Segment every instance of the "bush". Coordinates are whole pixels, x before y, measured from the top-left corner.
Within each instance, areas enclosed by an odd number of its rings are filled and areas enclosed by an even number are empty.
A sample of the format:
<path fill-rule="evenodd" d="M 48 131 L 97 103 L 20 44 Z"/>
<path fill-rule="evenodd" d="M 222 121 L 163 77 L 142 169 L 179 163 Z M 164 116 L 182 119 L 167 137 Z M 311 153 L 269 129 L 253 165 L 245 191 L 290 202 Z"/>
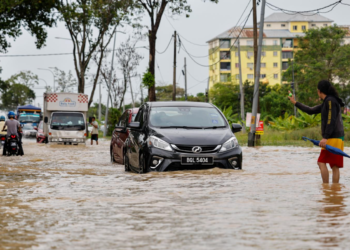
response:
<path fill-rule="evenodd" d="M 108 119 L 108 125 L 107 136 L 111 136 L 115 127 L 115 126 L 119 120 L 121 113 L 118 109 L 114 108 L 110 108 L 109 110 Z"/>

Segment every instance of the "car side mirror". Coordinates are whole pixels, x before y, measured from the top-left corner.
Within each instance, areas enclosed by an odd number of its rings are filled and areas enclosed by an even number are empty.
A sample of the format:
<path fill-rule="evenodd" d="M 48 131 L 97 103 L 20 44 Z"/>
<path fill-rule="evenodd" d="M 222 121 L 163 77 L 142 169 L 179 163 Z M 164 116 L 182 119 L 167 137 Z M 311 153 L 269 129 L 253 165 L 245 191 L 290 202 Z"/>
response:
<path fill-rule="evenodd" d="M 242 130 L 242 126 L 239 124 L 232 124 L 232 132 L 235 133 L 240 132 Z"/>
<path fill-rule="evenodd" d="M 38 130 L 38 128 L 36 127 L 32 127 L 35 129 L 33 130 Z"/>
<path fill-rule="evenodd" d="M 48 123 L 48 117 L 45 117 L 44 119 L 44 123 Z"/>
<path fill-rule="evenodd" d="M 127 125 L 129 128 L 133 128 L 136 129 L 140 128 L 140 122 L 132 122 Z"/>
<path fill-rule="evenodd" d="M 117 131 L 121 133 L 126 133 L 126 127 L 115 125 L 115 129 L 119 130 Z"/>

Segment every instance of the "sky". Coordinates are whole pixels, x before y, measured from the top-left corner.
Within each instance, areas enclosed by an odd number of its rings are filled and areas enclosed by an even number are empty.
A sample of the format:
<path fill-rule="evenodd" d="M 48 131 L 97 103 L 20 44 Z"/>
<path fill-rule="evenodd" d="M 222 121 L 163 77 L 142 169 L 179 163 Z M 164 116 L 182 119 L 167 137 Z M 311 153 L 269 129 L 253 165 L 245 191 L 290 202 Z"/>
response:
<path fill-rule="evenodd" d="M 157 51 L 161 52 L 165 50 L 175 30 L 180 34 L 182 42 L 190 54 L 198 57 L 195 62 L 182 50 L 178 51 L 177 58 L 177 81 L 180 87 L 184 88 L 184 77 L 181 71 L 184 65 L 184 58 L 187 57 L 187 75 L 188 94 L 194 94 L 205 91 L 209 72 L 208 67 L 204 67 L 197 64 L 208 65 L 208 50 L 207 41 L 221 33 L 235 26 L 243 11 L 250 0 L 219 0 L 218 4 L 202 0 L 188 0 L 193 10 L 189 18 L 184 15 L 178 16 L 172 16 L 166 12 L 161 22 L 157 37 Z M 25 70 L 31 71 L 39 76 L 39 85 L 34 89 L 37 97 L 35 104 L 42 104 L 43 87 L 47 84 L 53 86 L 53 76 L 49 71 L 37 69 L 42 68 L 56 67 L 65 71 L 71 71 L 75 74 L 72 54 L 59 56 L 42 56 L 0 57 L 0 65 L 3 69 L 0 77 L 5 80 L 12 75 Z M 48 35 L 46 46 L 41 49 L 35 49 L 35 40 L 27 31 L 23 30 L 23 35 L 14 41 L 11 41 L 12 47 L 8 49 L 7 55 L 47 54 L 52 53 L 71 53 L 73 46 L 70 40 L 57 39 L 56 37 L 69 38 L 68 32 L 63 23 L 58 23 L 57 27 L 47 29 Z M 173 44 L 171 44 L 165 53 L 156 55 L 156 81 L 172 85 L 173 79 Z M 285 9 L 298 11 L 315 9 L 335 2 L 335 0 L 269 0 L 268 2 Z M 322 15 L 341 25 L 350 24 L 348 16 L 350 6 L 339 5 L 330 12 Z M 144 57 L 137 69 L 137 74 L 143 74 L 148 66 L 148 50 L 140 48 L 138 52 Z M 133 31 L 130 27 L 119 28 L 127 34 L 118 33 L 116 47 L 130 36 Z M 140 78 L 133 78 L 132 86 L 137 95 L 137 100 L 141 98 Z M 106 104 L 107 98 L 106 88 L 102 88 L 102 103 Z M 131 102 L 130 87 L 126 94 L 125 104 Z M 138 42 L 137 47 L 148 46 L 148 40 Z M 142 23 L 149 26 L 149 19 L 145 14 Z M 265 17 L 275 12 L 266 7 Z M 88 87 L 84 92 L 90 96 L 92 87 Z M 94 102 L 98 102 L 98 86 L 94 98 Z M 258 20 L 260 20 L 260 6 L 258 6 Z M 246 25 L 253 25 L 251 17 Z M 243 16 L 246 17 L 251 7 L 249 7 Z M 350 0 L 343 0 L 344 3 L 350 4 Z M 147 89 L 142 92 L 147 96 Z M 114 59 L 115 67 L 119 67 Z M 94 68 L 92 62 L 91 74 Z M 118 78 L 123 76 L 118 72 Z M 112 49 L 112 42 L 108 47 Z M 111 60 L 111 53 L 108 60 Z"/>

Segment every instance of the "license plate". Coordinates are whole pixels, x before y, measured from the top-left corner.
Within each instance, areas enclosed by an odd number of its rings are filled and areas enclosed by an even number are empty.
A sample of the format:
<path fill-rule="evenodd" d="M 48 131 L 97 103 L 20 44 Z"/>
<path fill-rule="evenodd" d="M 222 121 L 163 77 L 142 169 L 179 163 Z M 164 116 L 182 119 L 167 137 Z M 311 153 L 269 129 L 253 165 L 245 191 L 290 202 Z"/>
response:
<path fill-rule="evenodd" d="M 10 145 L 12 146 L 10 147 L 14 147 L 18 145 L 14 142 L 13 141 Z"/>
<path fill-rule="evenodd" d="M 210 165 L 214 163 L 213 157 L 182 157 L 181 160 L 181 164 L 184 165 L 193 165 L 191 164 L 200 165 Z"/>
<path fill-rule="evenodd" d="M 4 145 L 5 143 L 5 141 L 1 141 L 1 144 Z"/>

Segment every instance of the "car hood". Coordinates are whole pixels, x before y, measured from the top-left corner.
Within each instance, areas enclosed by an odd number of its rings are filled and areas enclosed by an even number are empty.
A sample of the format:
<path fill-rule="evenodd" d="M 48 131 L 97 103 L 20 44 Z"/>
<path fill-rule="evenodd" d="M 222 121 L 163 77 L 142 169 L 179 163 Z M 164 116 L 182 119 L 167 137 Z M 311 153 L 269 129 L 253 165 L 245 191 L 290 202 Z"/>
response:
<path fill-rule="evenodd" d="M 209 145 L 221 145 L 233 136 L 232 132 L 229 128 L 211 129 L 184 129 L 180 128 L 176 129 L 164 129 L 152 128 L 150 134 L 156 136 L 161 139 L 171 144 L 184 145 L 196 145 L 200 146 Z"/>

